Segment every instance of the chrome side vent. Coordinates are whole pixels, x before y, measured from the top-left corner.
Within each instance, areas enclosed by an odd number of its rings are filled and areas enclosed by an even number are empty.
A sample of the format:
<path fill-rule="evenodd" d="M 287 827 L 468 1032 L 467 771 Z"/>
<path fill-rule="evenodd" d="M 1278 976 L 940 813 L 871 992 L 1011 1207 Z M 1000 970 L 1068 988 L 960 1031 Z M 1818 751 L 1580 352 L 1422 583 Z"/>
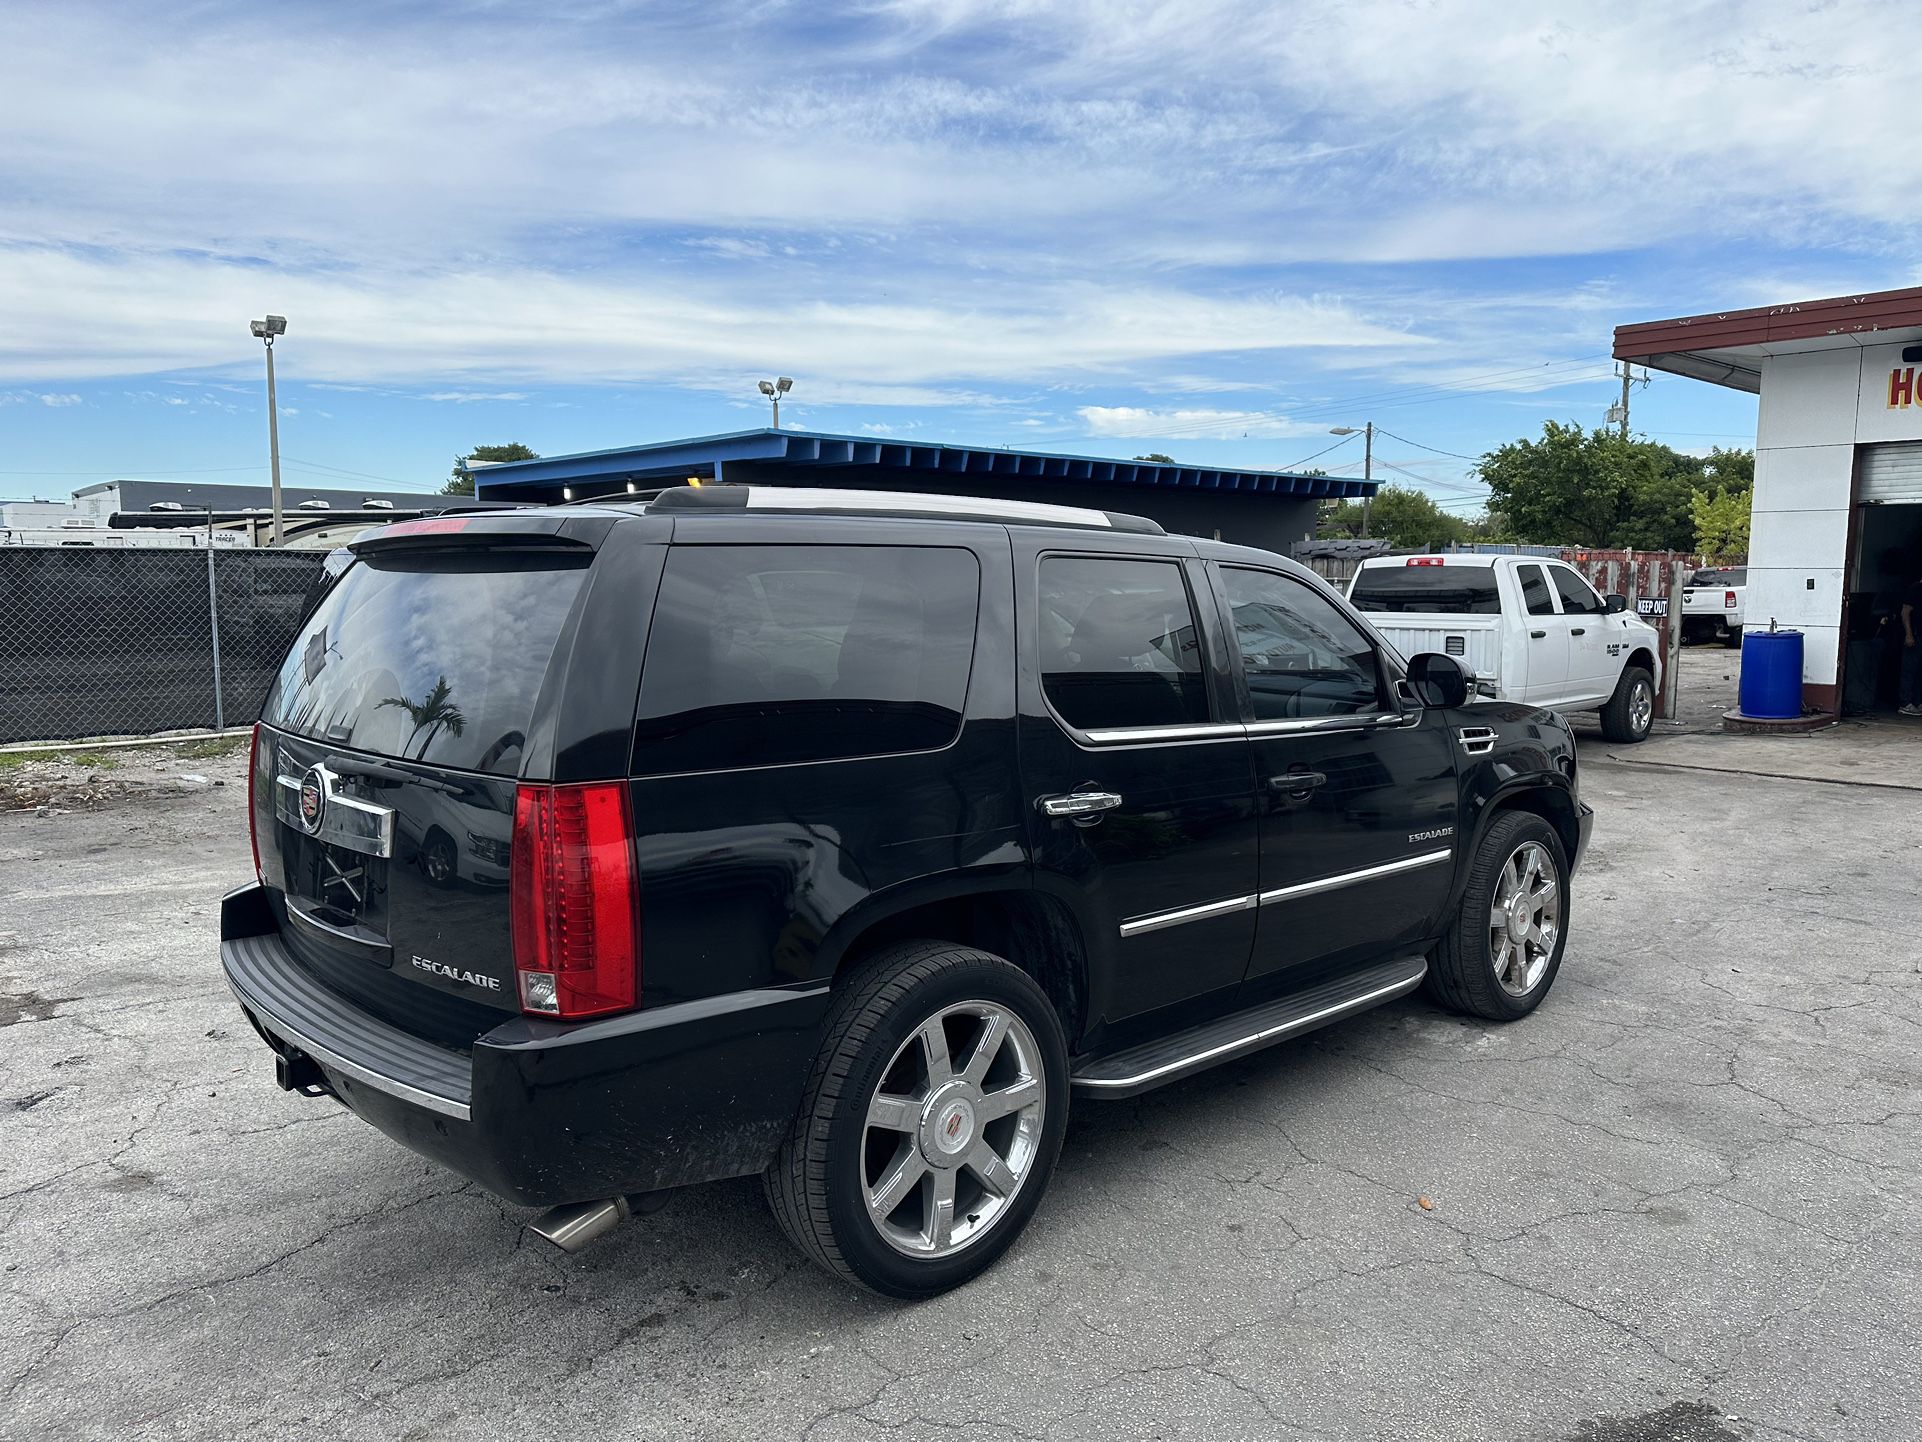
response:
<path fill-rule="evenodd" d="M 1496 733 L 1493 728 L 1481 726 L 1463 727 L 1458 733 L 1458 738 L 1464 753 L 1470 756 L 1486 755 L 1492 752 L 1496 743 Z"/>

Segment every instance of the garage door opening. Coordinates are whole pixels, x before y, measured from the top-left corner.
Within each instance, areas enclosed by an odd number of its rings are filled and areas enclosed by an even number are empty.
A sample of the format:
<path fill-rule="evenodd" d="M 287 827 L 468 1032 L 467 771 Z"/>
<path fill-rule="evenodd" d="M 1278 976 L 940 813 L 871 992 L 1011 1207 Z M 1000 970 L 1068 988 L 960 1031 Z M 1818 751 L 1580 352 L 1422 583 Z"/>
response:
<path fill-rule="evenodd" d="M 1893 714 L 1899 705 L 1899 676 L 1904 646 L 1900 610 L 1906 588 L 1922 575 L 1922 443 L 1863 447 L 1860 455 L 1857 503 L 1852 527 L 1853 547 L 1848 573 L 1843 710 L 1852 714 Z"/>

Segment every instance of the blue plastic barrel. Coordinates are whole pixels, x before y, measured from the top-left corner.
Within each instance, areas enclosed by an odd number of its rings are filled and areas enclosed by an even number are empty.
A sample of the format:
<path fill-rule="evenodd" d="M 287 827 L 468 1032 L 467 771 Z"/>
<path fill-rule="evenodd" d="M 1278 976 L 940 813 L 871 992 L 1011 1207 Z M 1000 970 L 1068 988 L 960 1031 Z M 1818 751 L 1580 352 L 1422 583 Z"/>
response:
<path fill-rule="evenodd" d="M 1804 634 L 1792 629 L 1769 630 L 1745 629 L 1742 640 L 1739 709 L 1744 716 L 1766 719 L 1786 719 L 1801 716 Z"/>

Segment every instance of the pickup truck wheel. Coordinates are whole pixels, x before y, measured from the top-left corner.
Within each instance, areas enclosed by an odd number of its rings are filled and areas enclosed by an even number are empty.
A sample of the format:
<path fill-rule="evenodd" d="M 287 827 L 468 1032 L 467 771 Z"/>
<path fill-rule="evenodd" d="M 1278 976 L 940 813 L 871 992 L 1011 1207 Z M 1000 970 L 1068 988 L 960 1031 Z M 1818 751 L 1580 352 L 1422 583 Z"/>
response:
<path fill-rule="evenodd" d="M 1726 626 L 1723 640 L 1724 646 L 1730 649 L 1740 649 L 1742 642 L 1742 626 Z"/>
<path fill-rule="evenodd" d="M 1566 858 L 1560 838 L 1551 824 L 1533 813 L 1515 811 L 1499 815 L 1485 833 L 1472 862 L 1461 907 L 1448 932 L 1431 955 L 1427 989 L 1432 998 L 1449 1008 L 1497 1021 L 1517 1020 L 1536 1008 L 1552 986 L 1562 960 L 1569 907 Z"/>
<path fill-rule="evenodd" d="M 1647 669 L 1636 665 L 1623 670 L 1611 699 L 1601 708 L 1600 717 L 1603 734 L 1608 741 L 1616 743 L 1637 743 L 1646 739 L 1652 725 L 1654 706 L 1653 677 Z"/>
<path fill-rule="evenodd" d="M 1068 1107 L 1066 1044 L 1053 1005 L 1025 973 L 1000 957 L 947 942 L 896 945 L 874 956 L 842 986 L 793 1129 L 763 1180 L 770 1206 L 788 1237 L 819 1266 L 877 1293 L 906 1299 L 930 1296 L 962 1284 L 988 1267 L 1012 1244 L 1038 1206 L 1059 1151 Z"/>

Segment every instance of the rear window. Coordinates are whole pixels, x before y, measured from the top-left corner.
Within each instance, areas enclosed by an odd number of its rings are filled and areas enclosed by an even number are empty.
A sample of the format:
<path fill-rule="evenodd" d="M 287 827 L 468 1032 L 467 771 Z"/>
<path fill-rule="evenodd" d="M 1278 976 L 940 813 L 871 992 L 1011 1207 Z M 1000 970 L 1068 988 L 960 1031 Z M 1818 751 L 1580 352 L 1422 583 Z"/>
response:
<path fill-rule="evenodd" d="M 972 552 L 953 547 L 691 546 L 671 550 L 655 609 L 641 688 L 634 759 L 638 775 L 797 763 L 940 748 L 958 735 L 972 661 L 980 571 Z"/>
<path fill-rule="evenodd" d="M 517 774 L 537 696 L 565 620 L 585 580 L 587 558 L 523 557 L 491 551 L 477 556 L 444 551 L 374 555 L 361 559 L 345 573 L 302 629 L 269 692 L 262 716 L 268 724 L 308 737 L 383 755 L 416 759 L 440 766 L 505 775 Z"/>
<path fill-rule="evenodd" d="M 1725 569 L 1704 569 L 1696 571 L 1688 580 L 1687 585 L 1691 587 L 1718 587 L 1741 586 L 1746 585 L 1746 572 L 1744 568 L 1727 568 Z"/>
<path fill-rule="evenodd" d="M 1451 565 L 1427 566 L 1392 565 L 1360 569 L 1350 594 L 1350 603 L 1365 612 L 1387 613 L 1500 614 L 1500 601 L 1492 566 Z"/>

